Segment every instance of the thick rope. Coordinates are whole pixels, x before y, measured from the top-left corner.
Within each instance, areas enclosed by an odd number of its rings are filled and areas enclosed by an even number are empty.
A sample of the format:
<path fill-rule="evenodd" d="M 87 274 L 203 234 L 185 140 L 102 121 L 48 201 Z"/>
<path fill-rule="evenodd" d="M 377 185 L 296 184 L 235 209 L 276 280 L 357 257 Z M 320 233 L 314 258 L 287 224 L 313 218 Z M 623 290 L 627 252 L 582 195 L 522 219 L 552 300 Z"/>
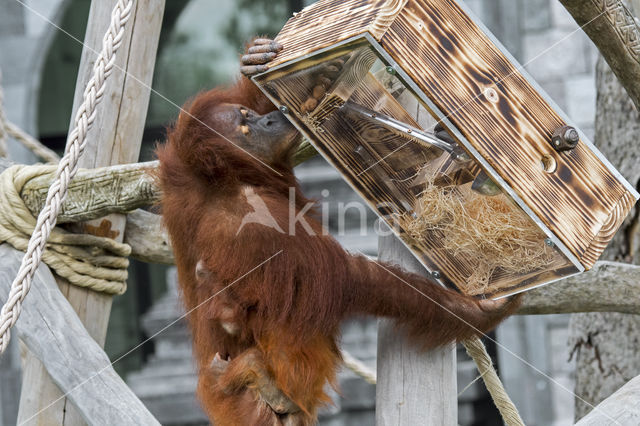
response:
<path fill-rule="evenodd" d="M 10 121 L 5 121 L 5 130 L 6 134 L 23 145 L 38 157 L 48 163 L 52 163 L 57 164 L 60 159 L 56 152 L 47 147 L 41 142 L 32 136 Z"/>
<path fill-rule="evenodd" d="M 357 375 L 364 379 L 367 383 L 376 384 L 377 378 L 376 373 L 367 366 L 362 362 L 354 357 L 348 352 L 344 350 L 341 350 L 341 353 L 344 365 L 351 370 Z"/>
<path fill-rule="evenodd" d="M 468 354 L 475 362 L 495 405 L 498 409 L 503 419 L 504 423 L 508 426 L 525 426 L 521 418 L 517 409 L 506 392 L 502 383 L 494 367 L 491 359 L 482 341 L 476 337 L 463 342 Z"/>
<path fill-rule="evenodd" d="M 128 257 L 132 249 L 126 244 L 119 243 L 109 238 L 86 234 L 74 234 L 57 227 L 53 227 L 42 256 L 43 261 L 59 275 L 65 278 L 72 284 L 111 294 L 122 294 L 126 290 L 127 268 L 129 264 Z M 22 189 L 29 180 L 45 175 L 52 180 L 57 166 L 43 166 L 33 167 L 21 165 L 14 165 L 0 174 L 0 242 L 7 242 L 17 249 L 23 251 L 28 248 L 29 238 L 33 231 L 36 221 L 22 199 L 21 194 Z"/>
<path fill-rule="evenodd" d="M 86 135 L 96 116 L 96 107 L 103 97 L 106 79 L 112 71 L 115 61 L 115 54 L 122 42 L 125 24 L 129 20 L 134 0 L 118 0 L 111 14 L 111 22 L 103 40 L 102 48 L 93 68 L 93 75 L 87 84 L 83 96 L 83 103 L 79 106 L 74 123 L 74 128 L 67 139 L 67 149 L 56 170 L 56 178 L 49 189 L 45 205 L 40 213 L 16 278 L 12 284 L 8 299 L 0 312 L 0 354 L 6 350 L 10 337 L 10 329 L 15 323 L 20 315 L 22 302 L 28 293 L 33 276 L 41 260 L 47 239 L 51 233 L 66 195 L 69 183 L 77 171 L 79 158 L 82 154 L 86 144 Z"/>
<path fill-rule="evenodd" d="M 502 383 L 494 367 L 491 359 L 482 341 L 478 338 L 474 338 L 463 342 L 467 352 L 476 364 L 478 370 L 481 374 L 468 385 L 460 394 L 466 390 L 474 383 L 482 377 L 486 387 L 490 394 L 495 405 L 498 409 L 503 419 L 504 423 L 508 426 L 525 426 L 521 418 L 517 409 L 506 392 Z M 369 383 L 376 384 L 377 380 L 376 374 L 363 363 L 355 358 L 343 349 L 342 356 L 345 366 Z"/>

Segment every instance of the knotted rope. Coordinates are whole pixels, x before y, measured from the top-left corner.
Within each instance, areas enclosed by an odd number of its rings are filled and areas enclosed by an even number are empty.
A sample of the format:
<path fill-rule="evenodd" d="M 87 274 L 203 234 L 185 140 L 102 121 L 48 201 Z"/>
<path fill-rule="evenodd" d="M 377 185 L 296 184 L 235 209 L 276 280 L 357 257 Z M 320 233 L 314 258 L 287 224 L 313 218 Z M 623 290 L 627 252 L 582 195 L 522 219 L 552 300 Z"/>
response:
<path fill-rule="evenodd" d="M 41 259 L 59 275 L 65 278 L 72 284 L 111 294 L 122 294 L 126 290 L 127 268 L 129 264 L 128 257 L 132 249 L 126 244 L 119 243 L 109 238 L 86 234 L 74 234 L 57 227 L 52 229 Z M 30 180 L 38 176 L 49 175 L 52 179 L 57 166 L 46 166 L 32 167 L 21 165 L 14 165 L 0 174 L 0 242 L 7 242 L 17 249 L 23 251 L 28 248 L 29 237 L 33 231 L 36 221 L 20 196 L 23 186 Z"/>
<path fill-rule="evenodd" d="M 83 103 L 79 106 L 74 122 L 74 127 L 67 140 L 67 149 L 57 168 L 54 181 L 48 191 L 46 202 L 37 219 L 34 231 L 30 239 L 17 276 L 12 284 L 8 299 L 0 312 L 0 354 L 6 350 L 10 337 L 10 329 L 15 323 L 20 315 L 22 302 L 28 293 L 33 276 L 42 258 L 47 240 L 54 227 L 70 182 L 77 171 L 79 158 L 82 154 L 86 144 L 86 135 L 96 116 L 96 107 L 103 97 L 106 79 L 112 71 L 115 61 L 115 55 L 122 42 L 125 24 L 129 20 L 134 0 L 118 0 L 112 11 L 110 25 L 104 37 L 101 51 L 97 58 L 93 68 L 93 74 L 87 85 L 83 94 Z"/>

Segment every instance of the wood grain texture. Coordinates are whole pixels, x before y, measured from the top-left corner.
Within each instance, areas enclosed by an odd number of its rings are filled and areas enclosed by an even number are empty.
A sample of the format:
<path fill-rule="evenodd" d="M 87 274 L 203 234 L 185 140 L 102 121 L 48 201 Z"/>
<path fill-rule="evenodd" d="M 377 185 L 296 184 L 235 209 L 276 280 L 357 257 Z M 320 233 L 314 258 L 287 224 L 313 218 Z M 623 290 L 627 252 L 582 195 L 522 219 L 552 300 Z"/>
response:
<path fill-rule="evenodd" d="M 107 355 L 88 333 L 67 300 L 60 292 L 52 274 L 45 264 L 41 264 L 35 274 L 32 288 L 24 303 L 21 316 L 15 327 L 16 334 L 27 346 L 29 350 L 51 375 L 55 383 L 77 408 L 85 422 L 94 425 L 160 425 L 114 370 Z M 0 247 L 0 256 L 4 260 L 0 266 L 0 300 L 6 300 L 11 283 L 20 266 L 22 253 L 3 243 Z M 53 407 L 47 408 L 49 401 L 37 408 L 45 410 L 39 419 L 21 418 L 26 424 L 55 425 L 64 422 L 64 413 L 52 412 Z M 30 379 L 38 377 L 25 376 L 25 385 L 35 384 Z"/>
<path fill-rule="evenodd" d="M 625 6 L 622 0 L 559 0 L 597 47 L 624 87 L 638 109 L 640 109 L 640 61 L 640 26 L 632 14 Z"/>
<path fill-rule="evenodd" d="M 131 246 L 131 257 L 144 262 L 163 264 L 174 264 L 174 256 L 166 229 L 162 223 L 162 216 L 138 209 L 126 215 L 126 227 L 123 241 Z"/>
<path fill-rule="evenodd" d="M 592 269 L 582 274 L 564 279 L 550 285 L 534 289 L 524 294 L 522 303 L 517 313 L 522 315 L 571 313 L 584 312 L 616 312 L 632 314 L 640 314 L 640 270 L 640 266 L 625 263 L 601 261 L 596 263 Z"/>
<path fill-rule="evenodd" d="M 152 162 L 118 165 L 93 169 L 80 169 L 69 186 L 68 192 L 57 221 L 58 224 L 101 218 L 111 213 L 125 213 L 141 207 L 156 204 L 160 199 L 160 192 L 156 186 L 152 174 L 157 168 L 157 160 Z M 46 196 L 54 175 L 47 174 L 30 179 L 22 188 L 20 195 L 31 212 L 36 217 L 46 201 Z M 50 169 L 55 171 L 55 166 Z"/>
<path fill-rule="evenodd" d="M 566 124 L 517 69 L 453 0 L 410 0 L 380 41 L 384 48 L 495 170 L 515 191 L 551 231 L 552 230 L 587 268 L 600 247 L 589 246 L 627 190 L 584 143 L 579 143 L 574 150 L 559 154 L 550 146 L 550 136 L 555 129 Z M 557 169 L 554 173 L 545 173 L 540 164 L 544 154 L 556 159 Z"/>
<path fill-rule="evenodd" d="M 457 425 L 457 393 L 456 356 L 455 344 L 450 344 L 427 352 L 419 351 L 406 335 L 399 330 L 395 322 L 388 320 L 379 320 L 378 332 L 376 406 L 376 425 L 381 426 L 412 425 Z M 379 256 L 380 260 L 396 264 L 411 272 L 422 274 L 428 273 L 394 235 L 379 237 Z M 415 297 L 423 297 L 417 293 Z M 425 299 L 425 303 L 431 302 Z"/>
<path fill-rule="evenodd" d="M 77 165 L 82 168 L 92 168 L 110 165 L 135 162 L 138 158 L 148 103 L 165 0 L 138 0 L 135 4 L 125 30 L 121 46 L 116 56 L 114 71 L 106 83 L 103 102 L 98 108 L 93 126 L 88 132 L 85 150 Z M 53 400 L 57 400 L 55 405 L 37 417 L 33 422 L 46 421 L 47 416 L 62 416 L 62 425 L 71 426 L 86 424 L 83 419 L 67 398 L 59 398 L 62 394 L 46 372 L 35 360 L 32 354 L 28 354 L 25 364 L 28 376 L 36 379 L 23 385 L 19 414 L 19 420 L 29 417 L 41 406 Z M 111 296 L 74 286 L 58 277 L 61 290 L 85 325 L 86 329 L 99 345 L 104 345 L 112 300 Z M 91 75 L 96 56 L 95 52 L 100 50 L 105 32 L 110 22 L 110 15 L 116 0 L 92 2 L 87 25 L 75 94 L 72 121 L 82 100 L 82 94 Z M 122 215 L 107 216 L 111 231 L 116 233 L 116 240 L 122 241 L 126 217 Z M 88 224 L 96 229 L 100 229 L 100 220 Z"/>
<path fill-rule="evenodd" d="M 620 200 L 615 206 L 602 226 L 586 250 L 583 256 L 583 263 L 587 269 L 591 268 L 623 223 L 628 214 L 636 203 L 635 199 L 629 192 L 625 192 Z"/>
<path fill-rule="evenodd" d="M 636 425 L 640 424 L 640 376 L 636 376 L 609 397 L 596 406 L 591 412 L 577 422 L 575 426 L 597 426 L 613 424 L 620 425 Z"/>
<path fill-rule="evenodd" d="M 356 35 L 368 32 L 378 39 L 382 36 L 395 17 L 401 10 L 408 0 L 324 0 L 311 4 L 295 15 L 287 22 L 275 39 L 286 47 L 268 67 L 272 67 L 315 50 L 332 45 Z"/>

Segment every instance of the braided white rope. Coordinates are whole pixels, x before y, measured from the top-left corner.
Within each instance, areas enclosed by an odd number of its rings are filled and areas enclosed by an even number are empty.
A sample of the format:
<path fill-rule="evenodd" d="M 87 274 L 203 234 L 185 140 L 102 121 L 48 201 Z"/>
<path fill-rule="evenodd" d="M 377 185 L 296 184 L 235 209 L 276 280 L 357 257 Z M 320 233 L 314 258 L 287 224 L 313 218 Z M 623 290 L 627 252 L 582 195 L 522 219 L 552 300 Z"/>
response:
<path fill-rule="evenodd" d="M 12 284 L 8 299 L 0 312 L 0 355 L 7 348 L 10 337 L 10 329 L 15 323 L 20 315 L 22 302 L 30 289 L 32 278 L 41 260 L 44 248 L 52 229 L 56 225 L 57 216 L 65 199 L 69 183 L 77 171 L 77 164 L 86 144 L 86 135 L 96 116 L 96 107 L 103 97 L 106 79 L 112 71 L 115 61 L 115 53 L 120 46 L 124 35 L 124 26 L 131 16 L 134 0 L 118 0 L 112 12 L 110 25 L 103 39 L 102 49 L 93 67 L 93 75 L 87 84 L 83 96 L 83 101 L 76 114 L 73 131 L 68 136 L 67 149 L 57 168 L 55 180 L 49 189 L 45 205 L 40 213 L 16 278 Z"/>

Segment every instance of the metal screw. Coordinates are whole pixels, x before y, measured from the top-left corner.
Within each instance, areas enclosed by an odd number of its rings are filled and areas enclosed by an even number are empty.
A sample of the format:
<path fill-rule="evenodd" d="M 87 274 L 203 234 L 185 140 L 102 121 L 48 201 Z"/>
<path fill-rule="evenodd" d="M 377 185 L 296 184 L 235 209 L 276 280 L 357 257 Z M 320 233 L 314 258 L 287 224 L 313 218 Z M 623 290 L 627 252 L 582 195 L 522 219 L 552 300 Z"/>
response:
<path fill-rule="evenodd" d="M 546 238 L 544 241 L 545 245 L 549 246 L 550 247 L 554 247 L 555 244 L 554 243 L 550 238 Z"/>
<path fill-rule="evenodd" d="M 279 110 L 284 114 L 288 114 L 289 112 L 289 110 L 287 106 L 283 105 L 279 107 Z"/>
<path fill-rule="evenodd" d="M 386 70 L 389 74 L 394 75 L 396 74 L 396 70 L 395 69 L 393 66 L 388 66 L 387 65 Z"/>
<path fill-rule="evenodd" d="M 437 280 L 441 278 L 441 275 L 439 271 L 434 271 L 431 273 L 433 278 Z"/>

